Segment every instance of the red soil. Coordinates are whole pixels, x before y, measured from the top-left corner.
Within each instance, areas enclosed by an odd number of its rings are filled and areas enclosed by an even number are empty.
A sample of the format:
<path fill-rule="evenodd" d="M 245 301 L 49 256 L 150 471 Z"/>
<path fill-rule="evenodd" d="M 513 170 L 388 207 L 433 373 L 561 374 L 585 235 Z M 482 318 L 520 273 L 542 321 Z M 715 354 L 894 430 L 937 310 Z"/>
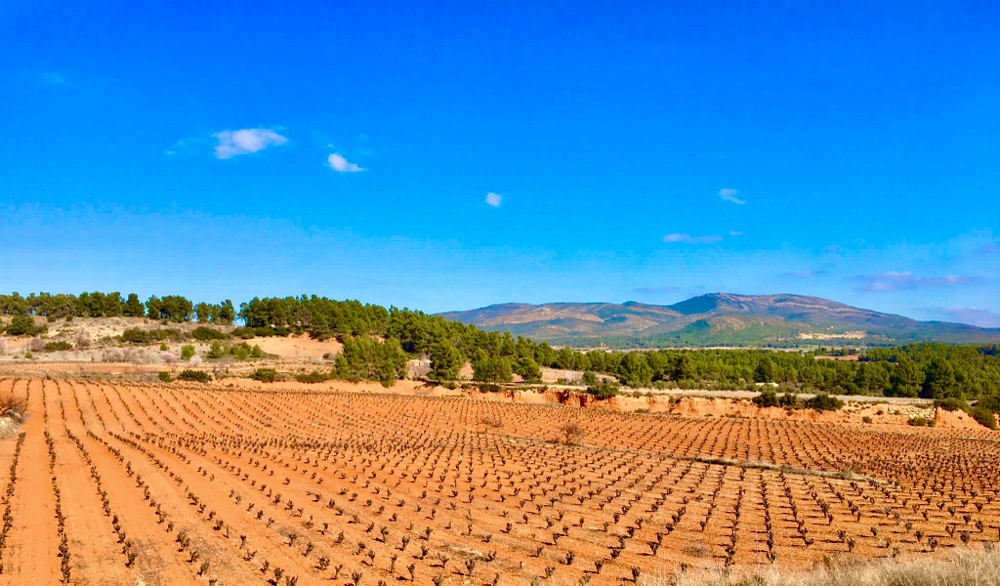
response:
<path fill-rule="evenodd" d="M 955 431 L 888 425 L 872 427 L 837 421 L 796 421 L 769 411 L 724 418 L 696 400 L 676 404 L 686 414 L 648 415 L 527 403 L 529 395 L 492 400 L 324 390 L 325 386 L 298 387 L 254 386 L 225 381 L 211 385 L 106 383 L 33 379 L 0 379 L 0 392 L 27 397 L 30 412 L 10 503 L 13 523 L 5 537 L 0 583 L 57 583 L 62 577 L 58 543 L 66 536 L 71 584 L 263 584 L 295 577 L 298 585 L 349 583 L 352 572 L 361 572 L 360 585 L 409 581 L 428 585 L 438 573 L 446 584 L 525 584 L 551 570 L 557 583 L 575 583 L 590 575 L 592 584 L 618 584 L 636 568 L 651 572 L 720 567 L 728 561 L 740 568 L 769 561 L 800 568 L 827 557 L 868 558 L 931 550 L 932 537 L 938 551 L 963 543 L 994 542 L 1000 530 L 998 442 L 956 437 Z M 577 423 L 585 433 L 581 446 L 558 443 L 566 423 Z M 0 441 L 0 470 L 8 470 L 17 439 Z M 868 478 L 837 476 L 850 468 Z M 61 527 L 55 513 L 57 501 L 66 522 Z M 413 386 L 411 393 L 441 391 Z"/>

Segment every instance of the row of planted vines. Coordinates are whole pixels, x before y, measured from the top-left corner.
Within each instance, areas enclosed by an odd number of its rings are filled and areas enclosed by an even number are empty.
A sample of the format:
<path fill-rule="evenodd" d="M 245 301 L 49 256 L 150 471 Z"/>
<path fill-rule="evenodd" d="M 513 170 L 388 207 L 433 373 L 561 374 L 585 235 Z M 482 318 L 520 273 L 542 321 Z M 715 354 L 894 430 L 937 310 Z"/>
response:
<path fill-rule="evenodd" d="M 961 438 L 939 429 L 885 429 L 784 420 L 640 415 L 472 400 L 324 392 L 274 392 L 189 386 L 4 378 L 0 392 L 26 399 L 30 416 L 19 434 L 0 443 L 4 521 L 0 542 L 0 582 L 23 583 L 29 577 L 47 584 L 266 584 L 285 586 L 320 584 L 614 584 L 702 568 L 741 568 L 769 563 L 803 567 L 826 557 L 890 557 L 1000 541 L 1000 502 L 997 498 L 1000 446 L 993 437 Z M 578 445 L 564 444 L 567 426 L 576 426 Z"/>

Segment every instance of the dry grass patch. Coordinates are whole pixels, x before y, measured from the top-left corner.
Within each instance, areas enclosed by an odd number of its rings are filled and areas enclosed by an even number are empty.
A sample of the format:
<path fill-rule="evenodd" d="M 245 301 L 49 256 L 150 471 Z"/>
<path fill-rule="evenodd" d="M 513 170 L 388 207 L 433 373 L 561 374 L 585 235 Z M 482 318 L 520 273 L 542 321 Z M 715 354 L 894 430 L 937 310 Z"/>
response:
<path fill-rule="evenodd" d="M 919 557 L 862 561 L 827 562 L 810 571 L 791 571 L 776 565 L 760 567 L 748 573 L 718 571 L 708 572 L 690 572 L 674 576 L 656 575 L 640 581 L 640 586 L 908 586 L 1000 586 L 1000 553 L 990 544 L 981 549 L 957 548 L 943 558 Z"/>

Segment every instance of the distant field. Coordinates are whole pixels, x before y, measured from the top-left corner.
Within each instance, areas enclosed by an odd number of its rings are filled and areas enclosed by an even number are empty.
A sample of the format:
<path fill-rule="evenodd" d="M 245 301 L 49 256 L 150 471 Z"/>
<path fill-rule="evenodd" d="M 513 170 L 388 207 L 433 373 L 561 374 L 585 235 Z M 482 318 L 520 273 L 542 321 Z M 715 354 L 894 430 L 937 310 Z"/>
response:
<path fill-rule="evenodd" d="M 268 391 L 213 387 L 20 378 L 0 380 L 0 395 L 26 399 L 29 415 L 21 434 L 0 442 L 4 505 L 9 514 L 0 549 L 4 580 L 55 584 L 65 577 L 73 584 L 351 584 L 403 583 L 482 584 L 574 583 L 610 584 L 689 568 L 751 567 L 771 561 L 784 567 L 806 567 L 822 558 L 880 558 L 997 541 L 1000 528 L 999 433 L 933 429 L 898 426 L 871 431 L 856 425 L 748 418 L 658 416 L 487 401 L 358 393 Z M 564 445 L 566 424 L 577 424 L 582 434 L 579 445 Z"/>

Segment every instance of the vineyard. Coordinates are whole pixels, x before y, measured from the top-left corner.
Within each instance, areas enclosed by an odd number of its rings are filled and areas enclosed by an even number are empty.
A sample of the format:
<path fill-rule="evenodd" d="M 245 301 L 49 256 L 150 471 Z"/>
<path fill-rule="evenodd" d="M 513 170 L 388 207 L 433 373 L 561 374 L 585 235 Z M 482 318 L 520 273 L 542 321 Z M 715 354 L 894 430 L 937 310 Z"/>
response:
<path fill-rule="evenodd" d="M 767 419 L 636 414 L 472 400 L 338 392 L 268 391 L 196 385 L 92 382 L 33 378 L 0 379 L 0 395 L 26 402 L 29 415 L 18 433 L 0 443 L 3 526 L 0 535 L 0 583 L 277 585 L 500 584 L 643 584 L 646 576 L 728 567 L 736 570 L 772 563 L 803 568 L 826 558 L 890 558 L 1000 541 L 1000 437 L 963 438 L 943 430 L 898 427 L 877 430 L 851 425 Z"/>

